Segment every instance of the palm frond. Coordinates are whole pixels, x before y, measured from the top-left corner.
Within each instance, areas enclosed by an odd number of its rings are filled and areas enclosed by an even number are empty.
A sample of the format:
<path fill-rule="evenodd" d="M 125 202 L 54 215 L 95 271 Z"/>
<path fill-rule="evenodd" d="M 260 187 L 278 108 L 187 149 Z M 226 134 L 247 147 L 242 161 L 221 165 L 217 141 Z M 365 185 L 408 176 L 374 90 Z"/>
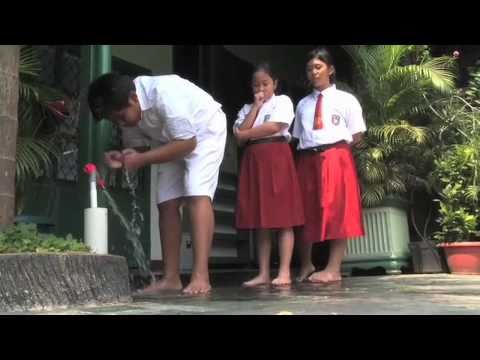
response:
<path fill-rule="evenodd" d="M 384 81 L 393 83 L 408 84 L 415 86 L 419 86 L 421 81 L 425 81 L 430 84 L 436 90 L 442 93 L 447 94 L 451 93 L 455 86 L 455 75 L 451 68 L 451 59 L 447 57 L 436 57 L 422 64 L 414 64 L 403 66 L 396 66 L 380 76 L 380 81 Z"/>
<path fill-rule="evenodd" d="M 472 201 L 477 202 L 479 201 L 480 190 L 480 186 L 476 185 L 471 185 L 467 187 L 466 192 L 466 197 L 467 199 Z"/>
<path fill-rule="evenodd" d="M 382 50 L 384 54 L 385 62 L 385 68 L 386 72 L 400 64 L 403 58 L 414 50 L 414 46 L 410 45 L 389 45 L 385 46 L 382 46 Z"/>
<path fill-rule="evenodd" d="M 373 185 L 367 185 L 363 187 L 362 196 L 362 202 L 364 206 L 368 208 L 380 205 L 380 204 L 385 197 L 386 193 L 383 184 L 377 184 Z"/>
<path fill-rule="evenodd" d="M 58 158 L 59 151 L 54 142 L 55 138 L 54 136 L 43 136 L 38 138 L 24 137 L 18 137 L 17 144 L 16 174 L 18 182 L 22 182 L 31 177 L 37 178 L 42 175 L 44 171 L 48 171 L 53 164 L 54 159 Z"/>
<path fill-rule="evenodd" d="M 358 168 L 359 173 L 362 179 L 364 179 L 366 183 L 372 184 L 375 183 L 382 183 L 385 179 L 385 175 L 387 171 L 385 164 L 382 162 L 367 161 L 363 163 L 359 163 Z"/>
<path fill-rule="evenodd" d="M 386 157 L 386 151 L 384 151 L 384 149 L 380 147 L 373 147 L 367 150 L 370 158 L 376 161 L 381 161 L 385 159 Z"/>
<path fill-rule="evenodd" d="M 28 82 L 20 81 L 19 84 L 19 96 L 21 100 L 38 102 L 39 100 L 39 92 L 37 86 Z"/>
<path fill-rule="evenodd" d="M 414 143 L 420 145 L 426 144 L 430 139 L 429 128 L 418 126 L 414 126 L 405 121 L 399 121 L 396 123 L 391 123 L 379 126 L 376 126 L 369 129 L 369 133 L 376 137 L 376 138 L 389 144 L 396 145 L 413 142 Z"/>
<path fill-rule="evenodd" d="M 387 178 L 385 184 L 385 188 L 386 192 L 391 194 L 394 193 L 406 193 L 407 191 L 406 185 L 404 181 L 401 177 L 394 175 Z"/>
<path fill-rule="evenodd" d="M 38 53 L 34 47 L 27 45 L 22 45 L 20 49 L 19 73 L 21 77 L 26 76 L 30 76 L 35 77 L 39 76 L 41 69 Z"/>
<path fill-rule="evenodd" d="M 411 115 L 421 113 L 422 109 L 428 108 L 428 104 L 423 95 L 423 91 L 415 86 L 411 85 L 400 88 L 398 91 L 392 90 L 391 96 L 386 97 L 385 110 L 387 118 L 388 119 L 395 117 L 400 118 Z"/>
<path fill-rule="evenodd" d="M 38 55 L 37 51 L 31 46 L 22 45 L 20 49 L 19 72 L 19 92 L 20 98 L 28 101 L 32 98 L 32 101 L 38 101 L 39 94 L 35 84 L 39 76 L 41 70 L 41 66 Z"/>

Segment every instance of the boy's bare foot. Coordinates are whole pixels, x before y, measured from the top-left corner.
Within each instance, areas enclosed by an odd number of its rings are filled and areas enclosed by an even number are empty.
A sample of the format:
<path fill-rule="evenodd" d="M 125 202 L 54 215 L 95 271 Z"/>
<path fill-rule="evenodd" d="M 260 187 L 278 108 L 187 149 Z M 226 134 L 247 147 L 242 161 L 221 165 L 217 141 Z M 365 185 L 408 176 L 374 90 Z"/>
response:
<path fill-rule="evenodd" d="M 271 283 L 273 286 L 286 286 L 291 285 L 291 277 L 288 275 L 279 275 L 278 277 L 274 279 Z"/>
<path fill-rule="evenodd" d="M 197 279 L 195 280 L 191 280 L 191 282 L 181 291 L 185 294 L 191 294 L 189 295 L 198 294 L 205 294 L 209 292 L 210 292 L 211 288 L 210 282 L 207 280 L 203 280 Z"/>
<path fill-rule="evenodd" d="M 341 273 L 332 271 L 324 270 L 322 271 L 313 273 L 312 275 L 308 277 L 308 280 L 313 283 L 328 283 L 337 282 L 342 280 Z"/>
<path fill-rule="evenodd" d="M 174 279 L 165 279 L 165 278 L 151 284 L 145 288 L 139 291 L 139 293 L 143 294 L 147 294 L 168 290 L 181 290 L 182 288 L 182 284 L 180 278 Z"/>
<path fill-rule="evenodd" d="M 299 274 L 296 278 L 295 280 L 298 282 L 302 282 L 304 281 L 315 272 L 315 268 L 313 264 L 309 264 L 309 266 L 301 268 Z"/>
<path fill-rule="evenodd" d="M 252 287 L 269 285 L 270 281 L 270 277 L 268 276 L 258 275 L 258 276 L 248 281 L 244 282 L 242 286 L 245 287 Z"/>

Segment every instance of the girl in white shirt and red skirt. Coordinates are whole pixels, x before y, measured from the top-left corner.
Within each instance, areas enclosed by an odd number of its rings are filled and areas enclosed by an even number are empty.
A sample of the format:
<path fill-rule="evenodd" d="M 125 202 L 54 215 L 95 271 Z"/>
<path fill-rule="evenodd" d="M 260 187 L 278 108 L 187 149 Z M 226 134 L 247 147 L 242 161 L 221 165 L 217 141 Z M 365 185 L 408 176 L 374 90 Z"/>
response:
<path fill-rule="evenodd" d="M 364 235 L 360 187 L 351 147 L 361 140 L 362 135 L 366 130 L 365 122 L 362 115 L 362 109 L 358 101 L 352 94 L 336 89 L 335 83 L 335 68 L 330 53 L 324 47 L 314 50 L 308 54 L 306 72 L 313 89 L 312 93 L 302 99 L 297 106 L 294 127 L 292 135 L 299 140 L 297 150 L 296 163 L 304 207 L 305 225 L 298 231 L 297 238 L 301 268 L 298 280 L 322 283 L 341 281 L 341 266 L 345 253 L 348 239 Z M 326 268 L 322 271 L 315 272 L 315 268 L 312 262 L 312 244 L 329 240 L 330 251 Z"/>
<path fill-rule="evenodd" d="M 253 103 L 244 105 L 238 114 L 238 118 L 234 126 L 234 133 L 240 146 L 246 146 L 241 162 L 236 213 L 236 228 L 257 231 L 259 266 L 259 275 L 243 284 L 247 287 L 266 285 L 282 286 L 291 284 L 290 267 L 294 244 L 294 236 L 293 227 L 304 225 L 304 216 L 300 190 L 292 152 L 289 143 L 291 137 L 288 130 L 294 118 L 294 108 L 291 99 L 285 95 L 275 95 L 278 81 L 269 64 L 264 63 L 258 66 L 253 74 L 252 85 L 254 96 Z M 271 230 L 278 230 L 280 262 L 278 276 L 270 281 Z"/>

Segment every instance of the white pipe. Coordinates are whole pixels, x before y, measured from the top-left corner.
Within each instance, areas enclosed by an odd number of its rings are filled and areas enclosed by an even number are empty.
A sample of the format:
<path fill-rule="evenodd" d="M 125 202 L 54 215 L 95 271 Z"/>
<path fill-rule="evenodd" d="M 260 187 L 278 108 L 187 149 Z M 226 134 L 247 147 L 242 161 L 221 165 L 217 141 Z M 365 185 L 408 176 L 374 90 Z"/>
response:
<path fill-rule="evenodd" d="M 90 248 L 93 253 L 103 255 L 108 254 L 108 212 L 106 208 L 98 208 L 97 197 L 96 166 L 92 163 L 85 165 L 84 170 L 89 175 L 90 193 L 90 205 L 91 207 L 84 210 L 84 241 Z"/>
<path fill-rule="evenodd" d="M 108 212 L 106 208 L 88 208 L 84 210 L 84 238 L 85 242 L 90 248 L 93 253 L 101 255 L 105 255 L 108 254 Z"/>
<path fill-rule="evenodd" d="M 96 178 L 96 174 L 94 171 L 91 175 L 90 173 L 90 200 L 91 208 L 97 208 L 98 206 L 97 201 L 97 197 Z"/>

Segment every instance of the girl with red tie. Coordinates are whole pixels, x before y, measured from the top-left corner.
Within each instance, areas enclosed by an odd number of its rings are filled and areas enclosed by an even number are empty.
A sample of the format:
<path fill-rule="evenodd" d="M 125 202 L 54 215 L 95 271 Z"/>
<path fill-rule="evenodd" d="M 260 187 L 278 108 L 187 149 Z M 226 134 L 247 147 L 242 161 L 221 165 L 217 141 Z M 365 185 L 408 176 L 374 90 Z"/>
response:
<path fill-rule="evenodd" d="M 324 47 L 309 52 L 306 69 L 307 76 L 313 88 L 313 92 L 301 100 L 297 106 L 294 127 L 292 135 L 298 139 L 297 169 L 304 206 L 305 225 L 298 233 L 299 254 L 301 265 L 300 274 L 297 280 L 324 283 L 341 281 L 341 264 L 347 247 L 347 239 L 364 235 L 360 189 L 354 160 L 351 149 L 361 138 L 366 129 L 361 107 L 357 99 L 351 94 L 337 89 L 335 85 L 335 68 L 330 54 Z M 316 272 L 311 257 L 313 243 L 330 241 L 330 252 L 326 268 L 322 271 Z"/>

